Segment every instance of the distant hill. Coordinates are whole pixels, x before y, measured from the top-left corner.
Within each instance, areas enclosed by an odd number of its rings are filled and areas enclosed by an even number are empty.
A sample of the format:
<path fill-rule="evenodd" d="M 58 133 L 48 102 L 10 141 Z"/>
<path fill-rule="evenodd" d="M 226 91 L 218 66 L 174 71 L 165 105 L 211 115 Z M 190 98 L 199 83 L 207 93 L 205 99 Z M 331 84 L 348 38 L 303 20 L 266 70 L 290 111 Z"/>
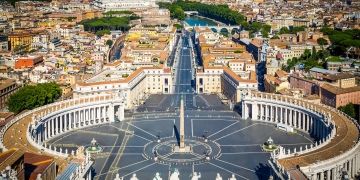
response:
<path fill-rule="evenodd" d="M 19 1 L 25 1 L 23 0 L 4 0 L 7 2 L 14 6 L 15 6 L 15 3 Z M 53 0 L 31 0 L 34 1 L 41 1 L 50 2 Z"/>

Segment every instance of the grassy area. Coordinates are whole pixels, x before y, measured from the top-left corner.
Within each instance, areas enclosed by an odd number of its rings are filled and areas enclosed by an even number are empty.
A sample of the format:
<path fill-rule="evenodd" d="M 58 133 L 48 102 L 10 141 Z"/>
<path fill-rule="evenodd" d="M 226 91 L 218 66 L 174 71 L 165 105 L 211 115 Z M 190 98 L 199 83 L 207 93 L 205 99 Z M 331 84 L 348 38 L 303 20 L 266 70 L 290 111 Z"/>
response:
<path fill-rule="evenodd" d="M 330 56 L 325 60 L 328 62 L 343 62 L 343 58 L 342 60 L 339 56 Z"/>

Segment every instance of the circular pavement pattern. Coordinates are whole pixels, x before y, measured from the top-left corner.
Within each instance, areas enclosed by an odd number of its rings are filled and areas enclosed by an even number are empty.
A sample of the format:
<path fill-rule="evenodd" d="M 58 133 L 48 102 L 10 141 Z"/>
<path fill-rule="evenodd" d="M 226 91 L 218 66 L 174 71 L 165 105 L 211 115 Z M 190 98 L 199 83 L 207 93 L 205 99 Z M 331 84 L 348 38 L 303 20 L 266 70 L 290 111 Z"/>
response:
<path fill-rule="evenodd" d="M 219 158 L 221 150 L 220 145 L 215 142 L 205 139 L 202 137 L 196 137 L 186 136 L 185 139 L 185 145 L 189 147 L 190 151 L 188 152 L 176 152 L 176 148 L 179 144 L 179 139 L 173 137 L 161 138 L 156 141 L 148 142 L 144 147 L 144 156 L 146 159 L 150 159 L 155 162 L 164 164 L 169 165 L 194 165 L 208 162 L 212 159 Z"/>

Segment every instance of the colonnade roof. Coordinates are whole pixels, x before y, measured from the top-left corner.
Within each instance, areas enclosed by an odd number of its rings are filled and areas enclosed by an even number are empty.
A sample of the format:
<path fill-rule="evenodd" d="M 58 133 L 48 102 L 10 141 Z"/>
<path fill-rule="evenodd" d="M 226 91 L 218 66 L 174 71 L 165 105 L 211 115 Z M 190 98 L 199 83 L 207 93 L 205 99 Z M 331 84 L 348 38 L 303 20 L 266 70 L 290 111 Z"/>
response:
<path fill-rule="evenodd" d="M 46 153 L 32 146 L 27 140 L 26 134 L 28 125 L 31 123 L 32 119 L 32 114 L 29 114 L 16 123 L 15 123 L 5 132 L 4 137 L 3 143 L 6 148 L 9 149 L 14 148 L 18 148 L 25 152 L 27 152 L 49 156 L 54 157 L 55 162 L 59 167 L 59 171 L 61 171 L 65 168 L 68 163 L 67 159 L 61 157 Z"/>
<path fill-rule="evenodd" d="M 296 169 L 296 166 L 305 167 L 318 162 L 328 160 L 335 157 L 340 155 L 351 149 L 357 142 L 359 137 L 359 131 L 355 124 L 343 115 L 326 108 L 317 105 L 317 108 L 326 112 L 330 112 L 332 116 L 332 120 L 334 121 L 336 128 L 336 136 L 325 146 L 314 151 L 297 156 L 281 159 L 280 158 L 279 163 L 287 170 Z"/>

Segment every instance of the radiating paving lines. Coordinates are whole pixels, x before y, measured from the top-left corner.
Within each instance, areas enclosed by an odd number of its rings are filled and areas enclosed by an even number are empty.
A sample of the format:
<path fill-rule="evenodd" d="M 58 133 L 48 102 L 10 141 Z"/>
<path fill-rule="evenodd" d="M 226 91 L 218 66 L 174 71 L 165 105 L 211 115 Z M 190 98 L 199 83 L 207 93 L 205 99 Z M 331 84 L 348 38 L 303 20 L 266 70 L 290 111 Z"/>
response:
<path fill-rule="evenodd" d="M 209 164 L 225 171 L 235 175 L 240 178 L 247 180 L 251 180 L 237 173 L 234 173 L 238 171 L 233 172 L 223 167 L 210 162 L 207 164 Z"/>
<path fill-rule="evenodd" d="M 143 129 L 132 124 L 128 122 L 127 123 L 127 124 L 145 133 L 155 138 L 156 138 L 158 137 L 149 132 Z"/>
<path fill-rule="evenodd" d="M 134 163 L 124 166 L 123 166 L 119 168 L 113 169 L 109 171 L 97 174 L 95 177 L 96 178 L 101 179 L 101 177 L 110 173 L 117 172 L 122 169 L 128 168 L 133 166 L 138 165 L 147 161 L 150 161 L 148 160 L 144 159 L 146 160 L 144 160 Z"/>
<path fill-rule="evenodd" d="M 218 138 L 212 141 L 217 141 L 221 139 L 225 138 L 229 136 L 242 131 L 249 128 L 254 126 L 258 124 L 259 123 L 256 123 L 252 124 L 243 128 L 240 129 L 227 134 Z"/>

